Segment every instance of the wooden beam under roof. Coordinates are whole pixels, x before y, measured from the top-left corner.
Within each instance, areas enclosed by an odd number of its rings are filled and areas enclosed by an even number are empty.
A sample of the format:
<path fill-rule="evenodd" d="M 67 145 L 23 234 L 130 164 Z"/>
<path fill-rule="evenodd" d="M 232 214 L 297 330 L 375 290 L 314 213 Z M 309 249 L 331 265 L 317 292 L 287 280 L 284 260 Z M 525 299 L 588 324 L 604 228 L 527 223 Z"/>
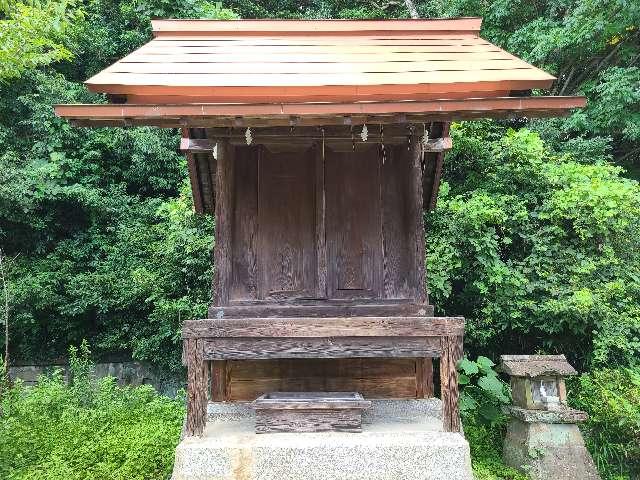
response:
<path fill-rule="evenodd" d="M 173 105 L 109 104 L 93 105 L 89 104 L 55 105 L 56 115 L 69 119 L 73 122 L 84 126 L 153 125 L 172 128 L 190 126 L 216 126 L 235 127 L 291 125 L 292 118 L 295 124 L 316 125 L 343 123 L 348 116 L 352 124 L 365 123 L 389 124 L 402 122 L 411 123 L 411 115 L 423 117 L 414 121 L 424 121 L 428 118 L 441 121 L 486 118 L 507 118 L 516 116 L 537 117 L 566 115 L 571 109 L 585 107 L 586 97 L 560 97 L 540 96 L 536 97 L 512 97 L 393 102 L 254 104 L 193 104 Z"/>
<path fill-rule="evenodd" d="M 342 133 L 324 134 L 317 128 L 313 131 L 306 129 L 291 131 L 284 126 L 280 132 L 264 134 L 261 130 L 252 135 L 252 145 L 276 145 L 280 144 L 287 145 L 293 145 L 312 142 L 324 142 L 331 147 L 337 144 L 354 144 L 354 149 L 356 144 L 374 143 L 379 144 L 407 144 L 410 137 L 415 135 L 405 128 L 403 132 L 371 132 L 366 141 L 360 138 L 359 132 L 350 132 L 346 128 Z M 212 140 L 208 139 L 191 138 L 182 136 L 180 149 L 183 153 L 212 152 L 217 141 L 225 139 L 234 145 L 246 145 L 245 133 L 240 129 L 235 129 L 230 132 L 211 132 Z M 442 152 L 452 149 L 452 140 L 450 136 L 429 138 L 423 146 L 423 152 Z"/>

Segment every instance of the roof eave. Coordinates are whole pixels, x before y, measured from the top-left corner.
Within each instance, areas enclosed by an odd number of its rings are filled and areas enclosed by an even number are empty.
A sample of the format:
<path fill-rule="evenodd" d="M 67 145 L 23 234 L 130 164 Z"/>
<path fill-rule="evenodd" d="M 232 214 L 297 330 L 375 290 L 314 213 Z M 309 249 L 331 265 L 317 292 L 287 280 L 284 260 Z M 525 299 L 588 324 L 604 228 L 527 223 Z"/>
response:
<path fill-rule="evenodd" d="M 414 118 L 430 118 L 441 121 L 488 118 L 563 116 L 569 114 L 572 109 L 585 107 L 586 97 L 539 97 L 472 98 L 468 99 L 421 101 L 334 103 L 284 103 L 262 104 L 214 104 L 210 103 L 170 105 L 162 104 L 149 104 L 55 105 L 56 115 L 69 119 L 74 123 L 87 126 L 152 125 L 171 127 L 200 126 L 259 126 L 297 123 L 308 125 L 318 125 L 350 122 L 354 124 L 367 122 L 372 123 L 411 123 Z"/>

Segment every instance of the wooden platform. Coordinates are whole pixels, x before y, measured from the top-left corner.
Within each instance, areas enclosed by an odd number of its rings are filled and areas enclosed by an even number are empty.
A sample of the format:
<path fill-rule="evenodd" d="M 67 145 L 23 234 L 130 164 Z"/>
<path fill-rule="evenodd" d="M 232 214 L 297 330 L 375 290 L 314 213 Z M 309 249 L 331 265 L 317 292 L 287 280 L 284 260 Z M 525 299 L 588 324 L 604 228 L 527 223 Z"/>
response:
<path fill-rule="evenodd" d="M 211 388 L 209 386 L 209 362 L 235 360 L 310 359 L 397 358 L 440 358 L 441 395 L 443 402 L 443 427 L 445 431 L 459 431 L 457 372 L 455 366 L 457 361 L 462 355 L 462 342 L 464 327 L 464 319 L 459 317 L 435 317 L 388 316 L 384 317 L 347 317 L 235 318 L 208 319 L 185 322 L 183 329 L 184 349 L 184 360 L 188 369 L 188 396 L 187 433 L 192 435 L 201 433 L 205 423 L 208 388 L 213 391 L 220 379 L 213 375 Z M 432 368 L 424 368 L 422 383 L 432 383 Z"/>

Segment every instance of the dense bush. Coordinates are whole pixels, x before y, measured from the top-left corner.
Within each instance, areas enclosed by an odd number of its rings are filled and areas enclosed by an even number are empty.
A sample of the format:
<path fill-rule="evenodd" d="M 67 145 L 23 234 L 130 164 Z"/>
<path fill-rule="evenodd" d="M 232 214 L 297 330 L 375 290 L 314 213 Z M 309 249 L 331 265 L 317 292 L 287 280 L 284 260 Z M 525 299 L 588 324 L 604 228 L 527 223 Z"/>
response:
<path fill-rule="evenodd" d="M 596 370 L 572 380 L 569 384 L 568 398 L 572 406 L 585 411 L 589 414 L 589 419 L 582 427 L 586 442 L 600 470 L 606 478 L 640 478 L 640 367 L 633 368 Z"/>
<path fill-rule="evenodd" d="M 471 455 L 473 472 L 476 480 L 527 480 L 527 476 L 504 464 L 502 458 L 502 449 L 506 426 L 506 419 L 503 415 L 499 420 L 489 424 L 475 416 L 464 416 L 463 421 L 464 433 L 469 443 Z"/>
<path fill-rule="evenodd" d="M 459 405 L 465 436 L 469 442 L 471 454 L 472 466 L 476 480 L 523 480 L 527 478 L 514 469 L 506 466 L 502 460 L 502 451 L 503 441 L 507 419 L 502 411 L 502 407 L 510 402 L 510 386 L 500 379 L 495 369 L 495 363 L 487 357 L 479 356 L 475 361 L 465 357 L 458 363 L 460 391 L 460 400 Z"/>
<path fill-rule="evenodd" d="M 537 134 L 524 129 L 503 131 L 499 126 L 467 123 L 453 127 L 455 149 L 447 158 L 447 169 L 436 212 L 427 215 L 427 264 L 431 298 L 441 313 L 462 314 L 467 318 L 466 345 L 476 351 L 505 353 L 564 352 L 580 368 L 591 365 L 630 364 L 640 355 L 640 188 L 637 182 L 623 178 L 620 168 L 604 162 L 589 165 L 569 154 L 555 154 L 549 151 Z"/>
<path fill-rule="evenodd" d="M 66 385 L 59 371 L 50 377 L 42 377 L 36 387 L 25 387 L 19 383 L 0 397 L 0 479 L 12 480 L 161 480 L 169 477 L 173 465 L 174 451 L 179 439 L 184 412 L 182 399 L 170 399 L 160 396 L 149 386 L 119 388 L 113 378 L 106 378 L 97 383 L 89 379 L 90 368 L 85 356 L 72 357 L 74 377 L 72 385 Z"/>
<path fill-rule="evenodd" d="M 25 30 L 15 27 L 13 43 L 42 45 L 42 35 L 51 35 L 74 55 L 73 63 L 60 64 L 57 71 L 41 71 L 25 65 L 13 69 L 22 72 L 19 78 L 0 82 L 0 249 L 11 259 L 10 280 L 13 361 L 46 362 L 63 355 L 68 345 L 89 337 L 98 355 L 122 355 L 147 360 L 164 369 L 177 369 L 180 357 L 178 334 L 183 319 L 203 316 L 210 296 L 213 219 L 193 214 L 185 158 L 178 153 L 179 135 L 177 131 L 148 128 L 122 129 L 97 129 L 75 128 L 53 114 L 52 104 L 105 101 L 77 83 L 149 39 L 151 16 L 229 16 L 220 7 L 208 2 L 187 0 L 175 2 L 64 2 L 70 8 L 78 8 L 77 15 L 67 15 L 64 39 L 56 33 Z"/>

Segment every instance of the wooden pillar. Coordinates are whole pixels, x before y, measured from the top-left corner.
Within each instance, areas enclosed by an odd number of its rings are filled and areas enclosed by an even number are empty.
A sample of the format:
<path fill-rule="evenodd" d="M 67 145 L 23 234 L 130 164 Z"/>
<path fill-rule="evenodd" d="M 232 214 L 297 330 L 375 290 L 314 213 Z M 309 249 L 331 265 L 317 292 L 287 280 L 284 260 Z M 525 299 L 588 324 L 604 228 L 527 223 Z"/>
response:
<path fill-rule="evenodd" d="M 317 294 L 318 298 L 327 298 L 327 259 L 326 236 L 326 209 L 325 186 L 325 147 L 323 143 L 315 146 L 316 156 L 316 229 L 317 272 Z"/>
<path fill-rule="evenodd" d="M 187 415 L 185 432 L 187 436 L 201 435 L 203 433 L 207 414 L 207 396 L 208 370 L 205 362 L 203 358 L 203 339 L 184 339 L 185 344 L 184 346 L 187 368 Z"/>
<path fill-rule="evenodd" d="M 423 200 L 424 208 L 428 211 L 434 210 L 436 206 L 445 155 L 447 151 L 434 152 L 426 153 L 425 157 L 424 174 L 424 180 L 428 185 L 423 184 Z M 444 138 L 449 136 L 450 123 L 446 122 L 439 122 L 437 123 L 432 123 L 430 127 L 430 133 L 438 137 Z"/>
<path fill-rule="evenodd" d="M 462 358 L 463 350 L 463 336 L 448 336 L 441 339 L 442 352 L 440 362 L 441 395 L 442 405 L 443 427 L 444 431 L 451 432 L 459 432 L 461 429 L 458 405 L 459 396 L 458 381 L 457 362 Z"/>
<path fill-rule="evenodd" d="M 234 168 L 234 147 L 227 141 L 219 141 L 217 148 L 216 189 L 215 222 L 215 244 L 214 251 L 215 271 L 213 288 L 214 306 L 225 306 L 229 304 L 229 288 L 231 280 L 232 270 L 231 248 L 232 236 L 233 208 Z"/>
<path fill-rule="evenodd" d="M 412 262 L 416 269 L 415 274 L 415 295 L 416 303 L 421 304 L 428 303 L 425 280 L 425 241 L 424 222 L 423 199 L 422 156 L 422 149 L 420 140 L 414 135 L 410 147 L 410 175 L 411 181 L 409 187 L 411 191 L 409 196 L 410 200 L 408 216 L 413 219 L 413 224 L 411 232 L 412 239 L 411 244 L 414 260 Z"/>

